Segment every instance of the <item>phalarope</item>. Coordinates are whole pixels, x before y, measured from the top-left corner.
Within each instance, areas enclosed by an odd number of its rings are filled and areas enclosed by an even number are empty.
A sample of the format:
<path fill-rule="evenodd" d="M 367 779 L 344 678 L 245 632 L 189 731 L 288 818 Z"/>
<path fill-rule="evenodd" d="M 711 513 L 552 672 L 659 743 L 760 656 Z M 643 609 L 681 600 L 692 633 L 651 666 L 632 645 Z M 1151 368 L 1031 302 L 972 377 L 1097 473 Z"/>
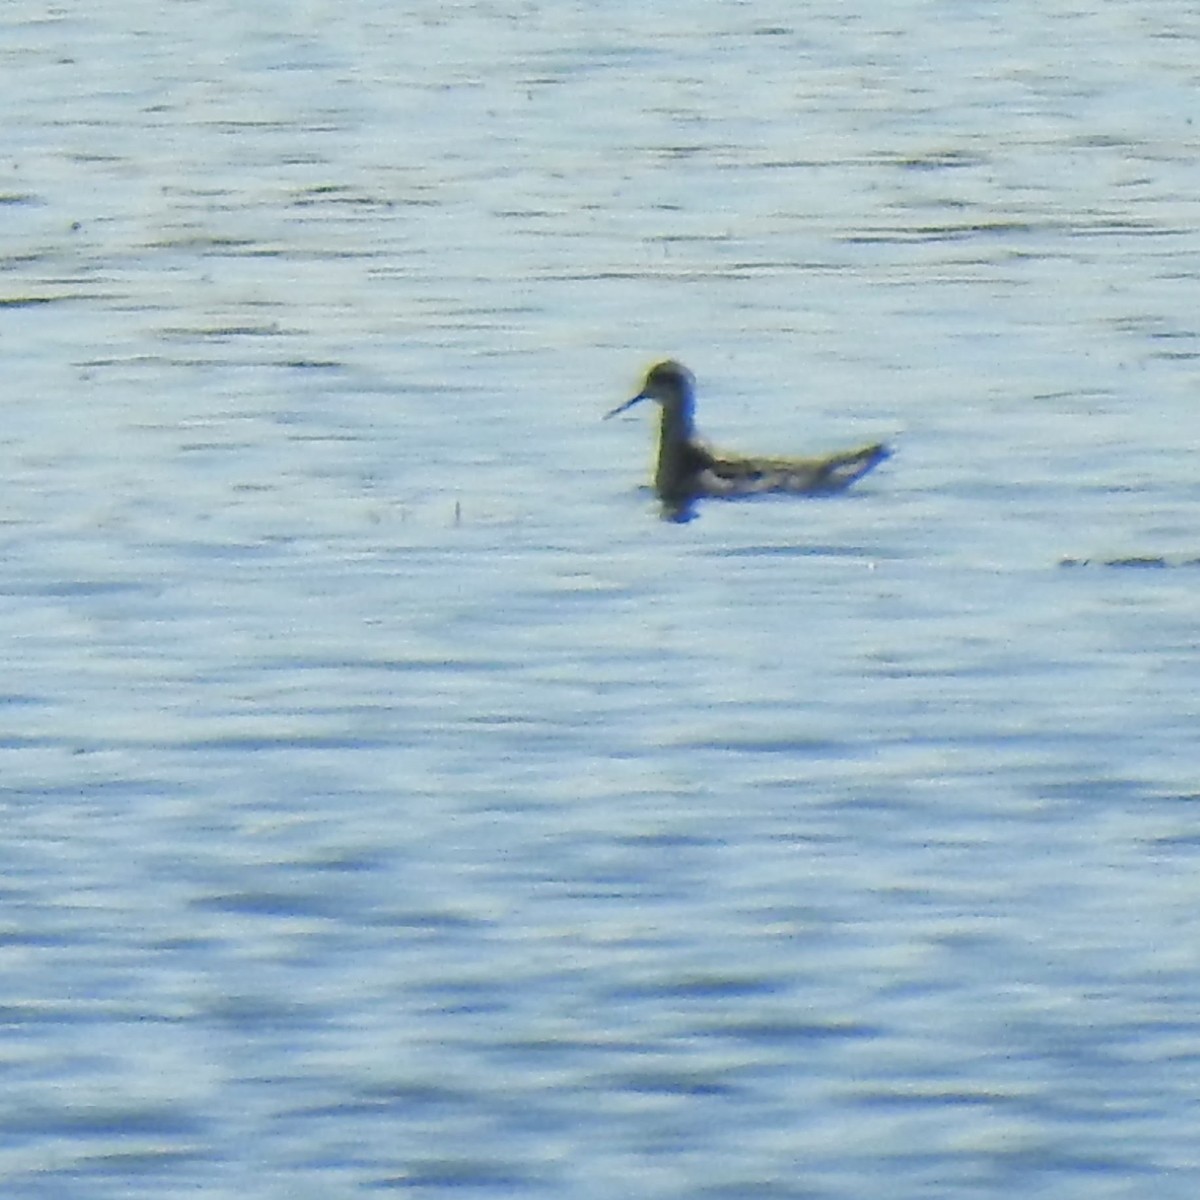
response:
<path fill-rule="evenodd" d="M 703 497 L 732 498 L 772 493 L 825 495 L 843 491 L 891 454 L 888 446 L 878 443 L 820 458 L 743 457 L 713 451 L 697 438 L 694 425 L 695 379 L 690 370 L 674 360 L 660 362 L 649 369 L 639 393 L 604 416 L 606 420 L 643 400 L 654 399 L 661 407 L 660 439 L 654 480 L 656 493 L 668 514 L 677 516 L 695 500 Z"/>

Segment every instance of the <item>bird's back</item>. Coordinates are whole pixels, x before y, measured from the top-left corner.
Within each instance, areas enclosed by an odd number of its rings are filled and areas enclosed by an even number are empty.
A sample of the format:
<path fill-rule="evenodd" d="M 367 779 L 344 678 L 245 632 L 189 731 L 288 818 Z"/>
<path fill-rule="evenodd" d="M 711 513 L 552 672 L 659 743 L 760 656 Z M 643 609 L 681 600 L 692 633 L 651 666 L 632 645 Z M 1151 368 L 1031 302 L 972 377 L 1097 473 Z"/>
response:
<path fill-rule="evenodd" d="M 819 495 L 836 493 L 846 489 L 891 455 L 889 448 L 882 444 L 874 444 L 857 449 L 816 458 L 784 458 L 739 456 L 706 452 L 707 462 L 697 476 L 698 494 L 727 497 L 774 493 Z"/>

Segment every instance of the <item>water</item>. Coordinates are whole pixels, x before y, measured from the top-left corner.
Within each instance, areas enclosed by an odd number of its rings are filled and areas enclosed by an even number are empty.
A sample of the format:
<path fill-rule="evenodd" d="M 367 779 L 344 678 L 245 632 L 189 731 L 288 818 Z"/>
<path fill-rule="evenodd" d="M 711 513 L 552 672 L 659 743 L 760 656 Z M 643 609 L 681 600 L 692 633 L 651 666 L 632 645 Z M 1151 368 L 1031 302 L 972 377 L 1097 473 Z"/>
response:
<path fill-rule="evenodd" d="M 0 333 L 5 351 L 0 840 L 0 1171 L 6 1197 L 325 1197 L 365 1193 L 683 1197 L 1193 1196 L 1200 1176 L 1196 568 L 1061 568 L 1061 558 L 1197 557 L 1197 7 L 986 5 L 576 4 L 234 5 L 10 5 L 3 18 Z M 844 499 L 707 505 L 692 525 L 662 524 L 644 490 L 651 437 L 645 418 L 598 423 L 666 353 L 697 371 L 702 429 L 734 450 L 811 451 L 888 437 L 898 455 Z"/>

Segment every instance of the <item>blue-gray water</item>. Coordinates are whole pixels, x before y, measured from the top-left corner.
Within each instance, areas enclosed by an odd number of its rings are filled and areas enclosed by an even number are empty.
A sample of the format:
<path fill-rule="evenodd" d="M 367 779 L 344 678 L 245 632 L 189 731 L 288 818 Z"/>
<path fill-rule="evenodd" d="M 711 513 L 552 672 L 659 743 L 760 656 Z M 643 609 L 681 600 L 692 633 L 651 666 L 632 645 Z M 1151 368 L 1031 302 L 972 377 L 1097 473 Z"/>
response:
<path fill-rule="evenodd" d="M 1200 555 L 1200 10 L 1195 3 L 483 3 L 107 3 L 6 5 L 0 19 L 0 303 L 4 572 L 0 595 L 0 1180 L 6 1200 L 180 1196 L 317 1200 L 362 1194 L 688 1198 L 1188 1197 L 1200 1187 L 1200 785 L 1197 568 L 1062 568 L 1060 559 Z M 704 432 L 735 449 L 813 452 L 886 436 L 899 454 L 844 499 L 708 505 L 691 525 L 663 524 L 646 492 L 650 414 L 599 422 L 668 353 L 697 371 Z"/>

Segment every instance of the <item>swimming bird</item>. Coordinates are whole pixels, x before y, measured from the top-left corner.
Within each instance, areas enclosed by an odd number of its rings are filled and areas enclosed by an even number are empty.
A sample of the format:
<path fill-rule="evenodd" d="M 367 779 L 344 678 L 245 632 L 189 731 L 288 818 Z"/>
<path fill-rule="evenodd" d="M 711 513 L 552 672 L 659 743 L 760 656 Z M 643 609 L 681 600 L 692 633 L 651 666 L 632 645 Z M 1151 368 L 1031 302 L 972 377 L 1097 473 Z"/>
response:
<path fill-rule="evenodd" d="M 650 367 L 639 393 L 604 416 L 606 420 L 646 399 L 654 399 L 661 407 L 660 437 L 654 482 L 656 492 L 668 515 L 677 516 L 685 512 L 694 500 L 705 497 L 732 498 L 772 493 L 825 495 L 843 491 L 890 455 L 890 449 L 881 442 L 819 458 L 738 457 L 709 449 L 696 435 L 694 422 L 695 380 L 691 371 L 680 363 L 669 359 Z"/>

